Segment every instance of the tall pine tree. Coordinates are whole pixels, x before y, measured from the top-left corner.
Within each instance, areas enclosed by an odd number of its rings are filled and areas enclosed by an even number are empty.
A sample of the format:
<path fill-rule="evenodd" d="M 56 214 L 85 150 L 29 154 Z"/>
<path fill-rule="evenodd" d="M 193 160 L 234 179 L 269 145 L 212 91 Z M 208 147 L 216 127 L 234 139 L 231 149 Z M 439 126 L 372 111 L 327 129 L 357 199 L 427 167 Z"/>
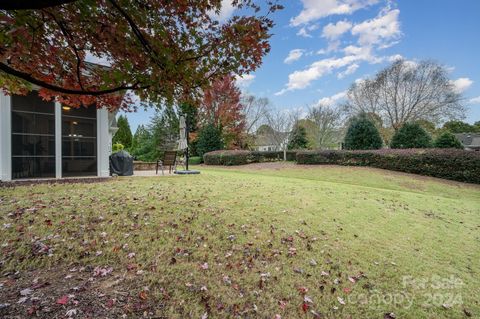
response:
<path fill-rule="evenodd" d="M 112 144 L 116 144 L 119 143 L 123 145 L 125 149 L 129 150 L 131 148 L 132 144 L 132 140 L 133 138 L 129 123 L 127 117 L 123 115 L 120 115 L 117 120 L 118 131 L 116 133 L 113 138 Z"/>

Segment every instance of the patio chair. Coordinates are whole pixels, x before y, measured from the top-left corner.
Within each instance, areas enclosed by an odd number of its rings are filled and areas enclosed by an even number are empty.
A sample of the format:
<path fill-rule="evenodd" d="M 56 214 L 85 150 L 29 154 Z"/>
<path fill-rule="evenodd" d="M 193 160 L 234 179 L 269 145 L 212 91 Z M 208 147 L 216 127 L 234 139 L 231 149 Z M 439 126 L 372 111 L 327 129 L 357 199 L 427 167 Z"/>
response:
<path fill-rule="evenodd" d="M 164 175 L 164 167 L 169 167 L 169 173 L 171 174 L 176 169 L 176 165 L 177 151 L 165 151 L 162 159 L 157 160 L 156 167 L 156 174 L 158 174 L 158 170 L 160 166 L 162 171 L 162 175 Z"/>

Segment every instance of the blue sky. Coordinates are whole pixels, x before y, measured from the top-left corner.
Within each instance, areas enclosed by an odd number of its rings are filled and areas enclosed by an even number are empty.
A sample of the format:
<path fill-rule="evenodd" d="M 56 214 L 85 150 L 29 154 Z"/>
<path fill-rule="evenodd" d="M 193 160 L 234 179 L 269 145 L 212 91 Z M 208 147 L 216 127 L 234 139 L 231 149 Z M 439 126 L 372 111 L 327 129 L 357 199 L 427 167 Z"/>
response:
<path fill-rule="evenodd" d="M 268 97 L 274 106 L 284 109 L 303 107 L 320 103 L 333 104 L 342 100 L 345 90 L 357 79 L 372 75 L 400 56 L 408 60 L 432 59 L 446 66 L 457 88 L 465 97 L 465 103 L 469 109 L 466 120 L 471 123 L 480 120 L 480 43 L 479 39 L 480 21 L 480 0 L 402 0 L 398 1 L 376 0 L 283 0 L 284 9 L 273 16 L 276 23 L 271 40 L 272 49 L 269 55 L 265 57 L 263 65 L 254 73 L 238 81 L 243 90 L 259 97 Z M 139 124 L 147 124 L 154 111 L 140 111 L 128 115 L 133 132 Z M 233 12 L 228 4 L 229 0 L 225 0 L 225 8 L 221 14 L 221 19 L 227 19 Z"/>

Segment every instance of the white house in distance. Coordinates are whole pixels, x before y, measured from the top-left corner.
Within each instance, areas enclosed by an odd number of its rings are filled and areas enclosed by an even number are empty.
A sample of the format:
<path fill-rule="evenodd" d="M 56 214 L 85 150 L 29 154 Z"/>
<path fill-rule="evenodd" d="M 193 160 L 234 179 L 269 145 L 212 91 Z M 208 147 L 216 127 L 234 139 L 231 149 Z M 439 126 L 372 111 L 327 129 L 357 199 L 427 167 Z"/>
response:
<path fill-rule="evenodd" d="M 92 176 L 105 177 L 109 176 L 109 158 L 112 138 L 117 129 L 115 115 L 105 109 L 97 109 L 93 107 L 75 109 L 53 101 L 47 102 L 42 100 L 37 91 L 33 91 L 25 96 L 15 95 L 9 96 L 0 91 L 0 181 L 43 178 L 62 178 L 84 176 Z"/>

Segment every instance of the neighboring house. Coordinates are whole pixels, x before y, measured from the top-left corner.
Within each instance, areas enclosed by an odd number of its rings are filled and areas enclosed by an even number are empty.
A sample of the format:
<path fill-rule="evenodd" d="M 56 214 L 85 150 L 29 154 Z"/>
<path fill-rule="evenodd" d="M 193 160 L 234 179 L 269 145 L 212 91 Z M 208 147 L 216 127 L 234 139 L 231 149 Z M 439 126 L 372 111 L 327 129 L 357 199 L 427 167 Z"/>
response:
<path fill-rule="evenodd" d="M 480 133 L 461 133 L 457 134 L 454 134 L 457 138 L 462 144 L 466 150 L 471 150 L 480 151 Z"/>
<path fill-rule="evenodd" d="M 257 151 L 283 151 L 288 143 L 289 132 L 276 132 L 269 134 L 255 134 L 255 143 L 253 149 Z"/>
<path fill-rule="evenodd" d="M 109 176 L 109 156 L 111 152 L 111 140 L 117 129 L 115 115 L 105 109 L 87 108 L 72 108 L 53 101 L 47 102 L 41 99 L 35 90 L 24 96 L 15 95 L 9 96 L 0 91 L 0 181 L 6 181 L 22 179 L 71 177 L 84 176 L 94 176 L 105 177 Z"/>

